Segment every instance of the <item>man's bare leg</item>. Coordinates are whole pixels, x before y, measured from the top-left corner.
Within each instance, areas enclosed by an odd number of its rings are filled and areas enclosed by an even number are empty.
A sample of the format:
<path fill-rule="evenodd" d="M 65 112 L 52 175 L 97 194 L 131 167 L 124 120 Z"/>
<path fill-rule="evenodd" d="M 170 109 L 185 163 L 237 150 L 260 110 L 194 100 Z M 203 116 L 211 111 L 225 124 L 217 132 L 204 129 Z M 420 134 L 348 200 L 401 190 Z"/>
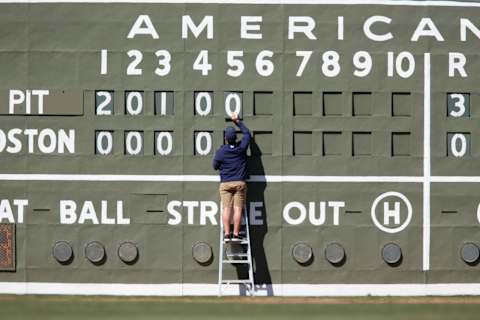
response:
<path fill-rule="evenodd" d="M 224 207 L 223 209 L 223 213 L 222 217 L 223 223 L 224 233 L 225 235 L 229 235 L 230 233 L 230 221 L 232 213 L 232 207 Z"/>
<path fill-rule="evenodd" d="M 241 207 L 234 206 L 234 230 L 233 232 L 234 236 L 238 236 L 239 234 L 241 224 L 241 220 L 242 216 L 243 208 Z"/>

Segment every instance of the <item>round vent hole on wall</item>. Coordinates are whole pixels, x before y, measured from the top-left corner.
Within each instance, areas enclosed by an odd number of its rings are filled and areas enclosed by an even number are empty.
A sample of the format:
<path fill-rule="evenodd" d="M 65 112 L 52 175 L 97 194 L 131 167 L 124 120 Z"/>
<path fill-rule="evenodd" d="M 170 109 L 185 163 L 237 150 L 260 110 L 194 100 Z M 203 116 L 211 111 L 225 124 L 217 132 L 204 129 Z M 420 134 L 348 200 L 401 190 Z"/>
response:
<path fill-rule="evenodd" d="M 210 264 L 213 258 L 212 249 L 210 245 L 204 242 L 199 242 L 192 246 L 192 255 L 195 261 L 202 265 Z"/>
<path fill-rule="evenodd" d="M 292 256 L 294 260 L 298 263 L 302 265 L 306 265 L 310 263 L 311 263 L 313 256 L 313 251 L 311 247 L 308 244 L 304 243 L 298 243 L 293 246 L 292 251 Z"/>
<path fill-rule="evenodd" d="M 325 250 L 325 256 L 327 260 L 328 261 L 332 264 L 334 265 L 338 265 L 342 264 L 345 260 L 345 251 L 342 245 L 338 243 L 332 243 L 328 244 Z"/>
<path fill-rule="evenodd" d="M 387 264 L 392 265 L 396 265 L 401 263 L 402 257 L 402 251 L 399 245 L 398 245 L 394 243 L 388 243 L 383 247 L 382 251 L 382 255 L 383 259 Z"/>
<path fill-rule="evenodd" d="M 70 263 L 73 258 L 73 250 L 69 243 L 65 241 L 57 241 L 54 246 L 53 249 L 53 255 L 54 257 L 59 263 L 66 264 Z"/>
<path fill-rule="evenodd" d="M 469 242 L 464 244 L 463 245 L 461 249 L 461 256 L 462 260 L 468 264 L 473 264 L 478 263 L 480 252 L 479 247 L 474 243 Z"/>
<path fill-rule="evenodd" d="M 121 243 L 118 249 L 118 255 L 121 260 L 126 263 L 129 264 L 135 263 L 138 257 L 138 250 L 137 245 L 131 242 L 124 242 L 122 243 Z"/>
<path fill-rule="evenodd" d="M 92 241 L 87 244 L 85 248 L 85 255 L 88 260 L 95 264 L 102 264 L 106 258 L 104 246 L 99 242 L 97 241 Z"/>

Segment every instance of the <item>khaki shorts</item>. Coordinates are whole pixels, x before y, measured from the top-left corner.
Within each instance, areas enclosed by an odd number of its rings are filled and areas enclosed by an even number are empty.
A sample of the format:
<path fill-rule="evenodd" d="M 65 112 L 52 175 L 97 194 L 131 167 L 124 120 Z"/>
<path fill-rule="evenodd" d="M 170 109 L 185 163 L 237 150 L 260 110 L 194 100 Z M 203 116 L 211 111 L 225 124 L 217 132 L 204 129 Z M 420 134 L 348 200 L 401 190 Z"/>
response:
<path fill-rule="evenodd" d="M 245 204 L 247 188 L 247 185 L 245 181 L 230 181 L 228 182 L 224 182 L 220 183 L 219 191 L 223 207 L 226 208 L 230 208 L 231 206 L 243 208 Z"/>

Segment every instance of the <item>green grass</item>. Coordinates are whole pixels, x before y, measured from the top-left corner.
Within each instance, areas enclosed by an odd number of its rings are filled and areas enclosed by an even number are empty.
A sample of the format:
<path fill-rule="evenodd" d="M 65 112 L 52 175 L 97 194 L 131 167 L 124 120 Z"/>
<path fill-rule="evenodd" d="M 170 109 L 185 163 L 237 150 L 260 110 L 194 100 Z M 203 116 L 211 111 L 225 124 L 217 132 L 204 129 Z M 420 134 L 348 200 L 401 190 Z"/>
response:
<path fill-rule="evenodd" d="M 319 299 L 233 298 L 140 298 L 93 297 L 23 296 L 10 296 L 0 296 L 0 319 L 10 320 L 19 319 L 80 320 L 113 319 L 117 320 L 178 319 L 193 319 L 197 320 L 228 319 L 257 320 L 270 319 L 315 319 L 319 320 L 348 319 L 368 320 L 424 319 L 441 320 L 480 319 L 480 305 L 478 299 L 470 301 L 452 298 L 444 303 L 437 299 L 433 305 L 423 298 L 416 300 L 412 298 L 407 302 L 393 298 L 324 299 Z"/>

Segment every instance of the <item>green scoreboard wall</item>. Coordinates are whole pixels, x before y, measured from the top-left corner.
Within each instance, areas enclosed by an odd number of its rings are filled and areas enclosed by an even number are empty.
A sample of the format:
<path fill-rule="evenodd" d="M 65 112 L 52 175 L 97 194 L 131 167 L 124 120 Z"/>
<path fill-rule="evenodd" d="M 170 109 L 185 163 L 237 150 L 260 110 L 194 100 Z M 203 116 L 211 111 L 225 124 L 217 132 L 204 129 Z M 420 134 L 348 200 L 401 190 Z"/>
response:
<path fill-rule="evenodd" d="M 5 293 L 116 294 L 215 294 L 218 273 L 220 206 L 218 191 L 219 179 L 211 164 L 215 151 L 223 142 L 223 133 L 233 112 L 237 112 L 253 134 L 248 153 L 248 199 L 245 209 L 251 224 L 255 279 L 260 293 L 281 295 L 452 294 L 480 294 L 479 248 L 480 134 L 479 60 L 480 44 L 480 3 L 470 2 L 416 1 L 351 1 L 170 2 L 156 1 L 144 2 L 0 2 L 0 291 Z M 242 276 L 242 269 L 225 268 L 230 277 Z"/>

